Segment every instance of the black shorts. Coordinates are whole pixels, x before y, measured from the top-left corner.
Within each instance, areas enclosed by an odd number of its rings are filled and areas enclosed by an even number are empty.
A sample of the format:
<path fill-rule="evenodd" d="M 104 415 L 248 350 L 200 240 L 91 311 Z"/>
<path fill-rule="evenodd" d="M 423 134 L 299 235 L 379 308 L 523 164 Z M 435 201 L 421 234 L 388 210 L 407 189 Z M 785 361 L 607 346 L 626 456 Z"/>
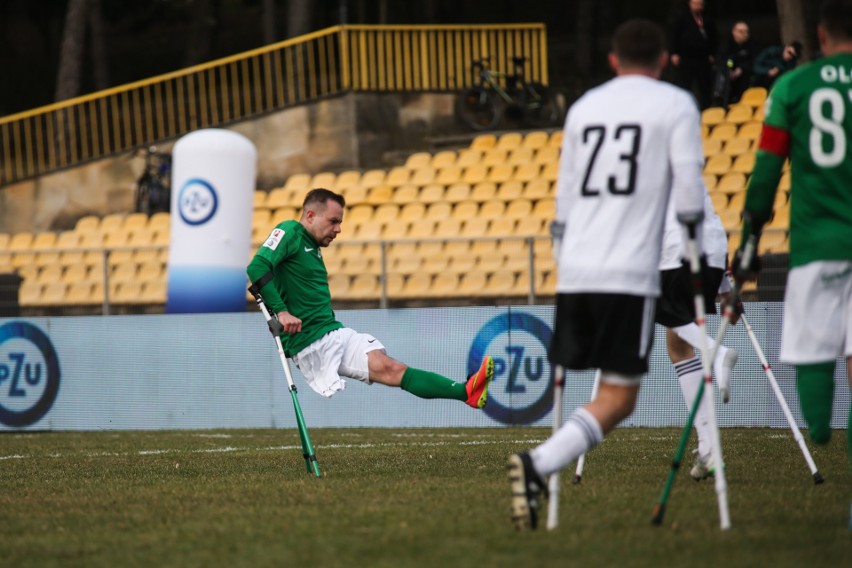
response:
<path fill-rule="evenodd" d="M 550 361 L 572 370 L 598 368 L 628 375 L 642 374 L 648 371 L 648 359 L 653 340 L 653 319 L 655 298 L 618 294 L 588 293 L 571 293 L 557 295 L 555 329 L 549 353 Z"/>
<path fill-rule="evenodd" d="M 689 266 L 685 265 L 679 268 L 660 271 L 661 283 L 661 296 L 657 302 L 655 318 L 656 323 L 671 328 L 689 324 L 695 320 L 695 295 L 691 272 Z M 724 273 L 724 269 L 711 267 L 704 265 L 702 269 L 702 284 L 706 315 L 717 314 L 716 299 Z"/>

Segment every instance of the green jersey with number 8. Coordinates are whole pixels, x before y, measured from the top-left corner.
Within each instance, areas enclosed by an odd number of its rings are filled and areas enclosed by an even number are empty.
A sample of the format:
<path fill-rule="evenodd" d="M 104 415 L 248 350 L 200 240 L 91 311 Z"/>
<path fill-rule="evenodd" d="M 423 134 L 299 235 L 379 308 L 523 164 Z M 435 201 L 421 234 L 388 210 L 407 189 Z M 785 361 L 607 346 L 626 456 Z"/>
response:
<path fill-rule="evenodd" d="M 823 58 L 785 74 L 776 83 L 766 102 L 766 115 L 755 165 L 748 189 L 745 208 L 766 219 L 771 212 L 784 160 L 789 156 L 791 163 L 790 226 L 790 266 L 794 267 L 818 260 L 835 260 L 852 259 L 852 54 L 844 53 Z M 747 238 L 748 227 L 744 227 L 743 239 Z"/>

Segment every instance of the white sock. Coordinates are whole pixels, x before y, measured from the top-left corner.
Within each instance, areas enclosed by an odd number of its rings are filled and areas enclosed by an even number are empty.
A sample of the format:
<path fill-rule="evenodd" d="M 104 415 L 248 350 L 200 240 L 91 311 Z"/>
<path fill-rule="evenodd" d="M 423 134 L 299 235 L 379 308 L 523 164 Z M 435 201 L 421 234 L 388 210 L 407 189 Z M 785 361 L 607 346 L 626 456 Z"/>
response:
<path fill-rule="evenodd" d="M 563 469 L 580 456 L 597 446 L 603 439 L 603 432 L 599 423 L 588 411 L 581 407 L 576 410 L 562 427 L 547 440 L 536 448 L 530 451 L 533 466 L 542 478 Z"/>
<path fill-rule="evenodd" d="M 693 322 L 685 325 L 673 328 L 672 329 L 678 336 L 696 349 L 700 349 L 701 335 L 701 330 L 699 326 Z M 715 360 L 711 363 L 714 369 L 714 373 L 718 376 L 725 353 L 729 350 L 725 346 L 720 344 L 716 354 Z M 711 350 L 715 342 L 715 338 L 711 337 L 707 334 L 707 348 Z"/>
<path fill-rule="evenodd" d="M 675 364 L 675 368 L 687 408 L 691 409 L 698 391 L 703 380 L 703 371 L 701 361 L 697 356 Z M 695 415 L 694 424 L 698 437 L 698 453 L 703 460 L 711 455 L 712 445 L 709 404 L 712 393 L 706 387 L 699 407 Z"/>

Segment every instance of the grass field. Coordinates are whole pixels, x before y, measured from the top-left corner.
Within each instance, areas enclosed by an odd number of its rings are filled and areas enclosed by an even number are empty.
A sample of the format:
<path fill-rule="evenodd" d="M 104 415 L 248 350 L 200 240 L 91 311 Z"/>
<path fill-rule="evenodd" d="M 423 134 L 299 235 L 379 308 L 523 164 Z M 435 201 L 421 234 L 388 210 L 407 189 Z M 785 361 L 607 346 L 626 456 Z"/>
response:
<path fill-rule="evenodd" d="M 563 476 L 560 526 L 556 532 L 516 533 L 508 520 L 508 488 L 504 467 L 508 453 L 527 448 L 548 435 L 544 429 L 498 428 L 463 430 L 314 430 L 312 436 L 325 478 L 318 480 L 306 474 L 295 431 L 259 430 L 0 434 L 0 566 L 311 566 L 315 567 L 540 566 L 852 566 L 852 531 L 848 530 L 852 485 L 843 432 L 837 432 L 829 446 L 813 449 L 813 457 L 827 481 L 816 487 L 789 430 L 725 429 L 722 433 L 727 463 L 732 529 L 720 532 L 713 482 L 696 483 L 682 470 L 675 484 L 663 526 L 655 527 L 648 522 L 664 483 L 680 431 L 669 429 L 618 429 L 588 458 L 583 483 L 573 487 L 568 474 Z"/>

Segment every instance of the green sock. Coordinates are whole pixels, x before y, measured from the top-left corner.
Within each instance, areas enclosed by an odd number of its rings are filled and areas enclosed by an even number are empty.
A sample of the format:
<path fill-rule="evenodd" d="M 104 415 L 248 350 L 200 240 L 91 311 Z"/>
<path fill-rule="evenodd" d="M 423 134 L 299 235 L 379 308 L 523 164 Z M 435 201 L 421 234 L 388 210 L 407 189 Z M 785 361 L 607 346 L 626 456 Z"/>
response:
<path fill-rule="evenodd" d="M 408 367 L 405 372 L 401 382 L 402 389 L 418 397 L 426 399 L 450 399 L 464 401 L 468 398 L 464 383 L 457 383 L 446 377 L 435 373 Z"/>
<path fill-rule="evenodd" d="M 835 362 L 831 362 L 803 365 L 796 365 L 797 377 L 797 389 L 799 397 L 801 410 L 808 425 L 810 438 L 817 444 L 825 444 L 830 440 L 831 434 L 830 425 L 833 401 Z"/>
<path fill-rule="evenodd" d="M 849 459 L 850 465 L 850 471 L 852 471 L 852 407 L 850 407 L 850 411 L 848 420 L 847 429 L 846 436 L 847 434 L 847 454 Z M 850 523 L 852 523 L 852 518 L 850 518 Z"/>

